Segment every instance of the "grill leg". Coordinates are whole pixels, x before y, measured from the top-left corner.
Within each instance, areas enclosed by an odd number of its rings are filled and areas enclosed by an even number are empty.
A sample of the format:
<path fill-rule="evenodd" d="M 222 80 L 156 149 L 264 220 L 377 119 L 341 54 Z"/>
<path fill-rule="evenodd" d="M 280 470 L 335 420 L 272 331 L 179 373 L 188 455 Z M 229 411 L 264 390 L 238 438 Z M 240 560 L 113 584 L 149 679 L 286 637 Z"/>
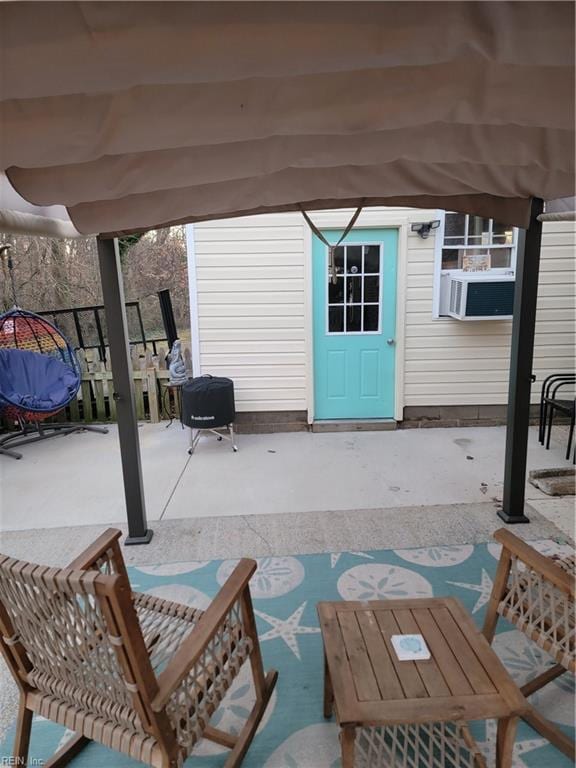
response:
<path fill-rule="evenodd" d="M 191 456 L 193 454 L 197 446 L 202 433 L 205 432 L 209 432 L 216 436 L 219 441 L 223 440 L 227 440 L 231 442 L 233 452 L 237 452 L 238 448 L 235 442 L 235 438 L 233 424 L 229 424 L 225 429 L 227 429 L 229 434 L 228 435 L 220 433 L 217 429 L 196 429 L 191 428 L 190 445 L 188 452 Z"/>
<path fill-rule="evenodd" d="M 200 430 L 195 430 L 192 428 L 190 428 L 190 446 L 187 452 L 191 455 L 193 454 L 198 443 L 200 438 L 201 432 Z"/>

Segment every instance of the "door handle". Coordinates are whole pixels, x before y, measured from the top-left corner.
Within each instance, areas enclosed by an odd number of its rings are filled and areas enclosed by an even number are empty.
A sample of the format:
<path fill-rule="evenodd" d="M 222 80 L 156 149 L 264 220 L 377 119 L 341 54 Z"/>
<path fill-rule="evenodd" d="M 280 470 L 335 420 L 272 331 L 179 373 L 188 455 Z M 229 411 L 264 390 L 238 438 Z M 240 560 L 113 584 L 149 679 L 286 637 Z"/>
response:
<path fill-rule="evenodd" d="M 387 340 L 387 344 L 390 345 L 394 345 L 395 343 L 395 339 L 393 338 L 388 338 Z"/>

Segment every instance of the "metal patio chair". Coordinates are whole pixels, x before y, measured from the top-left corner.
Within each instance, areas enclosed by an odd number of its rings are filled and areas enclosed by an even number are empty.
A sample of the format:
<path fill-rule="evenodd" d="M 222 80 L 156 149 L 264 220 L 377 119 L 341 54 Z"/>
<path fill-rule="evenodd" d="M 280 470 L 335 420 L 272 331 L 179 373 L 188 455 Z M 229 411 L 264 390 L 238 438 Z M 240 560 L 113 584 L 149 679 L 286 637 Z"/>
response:
<path fill-rule="evenodd" d="M 564 673 L 574 674 L 576 670 L 575 645 L 575 554 L 565 557 L 547 557 L 507 530 L 499 529 L 493 536 L 503 546 L 482 632 L 489 643 L 493 640 L 498 619 L 503 616 L 551 656 L 556 663 L 538 676 L 525 684 L 520 690 L 527 698 Z M 528 723 L 571 759 L 574 759 L 575 745 L 559 728 L 532 707 L 524 718 Z"/>
<path fill-rule="evenodd" d="M 549 450 L 554 415 L 557 412 L 569 419 L 569 434 L 565 458 L 570 458 L 576 418 L 576 401 L 574 397 L 568 398 L 561 398 L 558 394 L 562 388 L 567 386 L 573 389 L 576 383 L 576 373 L 556 373 L 545 378 L 542 385 L 540 402 L 539 425 L 539 442 Z"/>
<path fill-rule="evenodd" d="M 248 583 L 257 566 L 253 560 L 241 560 L 206 612 L 145 594 L 132 593 L 119 544 L 120 530 L 109 529 L 66 569 L 41 567 L 0 555 L 0 647 L 21 692 L 14 750 L 14 764 L 26 765 L 33 712 L 77 732 L 44 766 L 65 766 L 91 739 L 156 768 L 179 768 L 201 738 L 206 738 L 230 749 L 226 768 L 240 765 L 265 710 L 278 676 L 275 671 L 264 673 Z M 246 660 L 250 659 L 257 700 L 241 732 L 236 736 L 210 726 L 210 720 Z"/>

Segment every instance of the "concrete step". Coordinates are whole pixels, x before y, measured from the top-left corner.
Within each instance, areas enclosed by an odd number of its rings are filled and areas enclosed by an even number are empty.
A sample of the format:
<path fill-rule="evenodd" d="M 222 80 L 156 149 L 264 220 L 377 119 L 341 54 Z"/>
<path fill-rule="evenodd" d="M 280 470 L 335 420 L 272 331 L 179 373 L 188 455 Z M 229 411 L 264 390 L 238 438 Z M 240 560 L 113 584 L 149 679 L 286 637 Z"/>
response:
<path fill-rule="evenodd" d="M 322 420 L 314 421 L 312 425 L 312 431 L 316 433 L 341 432 L 368 431 L 388 431 L 397 429 L 397 422 L 392 419 L 368 419 L 364 420 L 354 419 L 345 419 L 343 420 Z"/>

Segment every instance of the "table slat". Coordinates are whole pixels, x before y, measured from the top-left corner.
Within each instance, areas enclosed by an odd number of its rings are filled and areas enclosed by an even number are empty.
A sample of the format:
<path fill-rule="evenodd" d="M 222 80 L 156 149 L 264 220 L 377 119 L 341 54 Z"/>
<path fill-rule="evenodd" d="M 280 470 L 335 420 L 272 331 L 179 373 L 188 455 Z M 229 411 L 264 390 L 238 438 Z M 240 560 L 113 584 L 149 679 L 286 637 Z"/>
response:
<path fill-rule="evenodd" d="M 380 699 L 380 691 L 362 634 L 355 613 L 349 612 L 337 613 L 337 616 L 356 689 L 357 696 L 360 701 L 372 701 Z"/>
<path fill-rule="evenodd" d="M 454 654 L 458 657 L 463 671 L 475 693 L 487 694 L 494 693 L 496 689 L 479 660 L 469 641 L 473 640 L 474 636 L 478 631 L 474 629 L 474 635 L 470 631 L 470 627 L 464 635 L 447 608 L 439 608 L 434 610 L 434 618 Z"/>
<path fill-rule="evenodd" d="M 441 631 L 434 620 L 433 611 L 426 609 L 414 609 L 412 613 L 420 629 L 420 633 L 425 636 L 426 642 L 436 661 L 444 679 L 453 695 L 472 695 L 473 690 L 462 670 L 456 657 L 448 645 Z"/>
<path fill-rule="evenodd" d="M 500 660 L 482 634 L 474 636 L 475 649 L 484 668 L 498 691 L 505 699 L 511 708 L 511 714 L 522 714 L 529 711 L 529 705 L 505 668 Z M 456 622 L 464 627 L 470 619 L 461 603 L 453 598 L 446 598 L 446 605 Z"/>
<path fill-rule="evenodd" d="M 336 715 L 339 723 L 355 719 L 355 708 L 356 704 L 355 697 L 350 694 L 355 692 L 354 682 L 344 647 L 341 631 L 333 604 L 321 603 L 318 607 L 320 622 L 325 650 L 326 658 L 330 672 L 331 681 L 334 695 Z"/>
<path fill-rule="evenodd" d="M 431 697 L 450 696 L 450 690 L 444 679 L 435 659 L 433 654 L 431 660 L 423 660 L 415 662 L 416 667 Z M 403 634 L 420 634 L 420 629 L 409 608 L 402 610 L 394 610 L 393 614 L 402 633 Z"/>
<path fill-rule="evenodd" d="M 376 619 L 372 611 L 357 611 L 356 616 L 369 654 L 380 691 L 382 700 L 404 699 L 404 694 L 400 681 L 396 673 L 383 636 L 381 632 Z"/>
<path fill-rule="evenodd" d="M 400 630 L 394 617 L 391 611 L 374 611 L 375 617 L 385 640 L 389 655 L 391 659 L 403 689 L 405 698 L 427 698 L 428 694 L 425 686 L 419 674 L 414 662 L 406 661 L 399 661 L 391 643 L 390 639 L 393 634 L 400 634 Z"/>

